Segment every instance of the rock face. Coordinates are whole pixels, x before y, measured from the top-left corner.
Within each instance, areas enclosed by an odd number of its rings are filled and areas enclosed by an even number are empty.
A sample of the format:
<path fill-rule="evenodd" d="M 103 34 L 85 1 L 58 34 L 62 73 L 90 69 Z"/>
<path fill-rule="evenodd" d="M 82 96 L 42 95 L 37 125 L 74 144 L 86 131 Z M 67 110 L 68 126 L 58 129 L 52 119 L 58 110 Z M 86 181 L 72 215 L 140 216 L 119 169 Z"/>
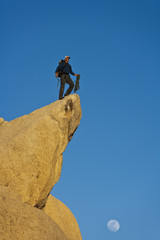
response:
<path fill-rule="evenodd" d="M 59 240 L 82 240 L 79 228 L 76 220 L 68 208 L 61 202 L 50 195 L 51 190 L 60 177 L 62 164 L 62 155 L 68 143 L 71 139 L 80 122 L 81 116 L 80 98 L 75 94 L 67 97 L 60 101 L 59 100 L 49 105 L 35 111 L 30 114 L 16 119 L 10 122 L 5 121 L 0 117 L 0 240 Z"/>
<path fill-rule="evenodd" d="M 4 119 L 2 118 L 0 118 L 0 124 L 1 126 L 4 122 Z"/>
<path fill-rule="evenodd" d="M 58 225 L 48 216 L 42 211 L 36 208 L 22 202 L 19 196 L 12 191 L 7 188 L 9 187 L 0 187 L 0 239 L 3 240 L 67 240 L 66 236 Z"/>
<path fill-rule="evenodd" d="M 1 119 L 0 124 L 0 185 L 6 186 L 20 195 L 23 202 L 27 203 L 40 209 L 44 207 L 48 196 L 51 190 L 60 177 L 62 164 L 62 155 L 68 143 L 71 139 L 80 122 L 81 116 L 80 98 L 75 94 L 67 97 L 60 101 L 59 100 L 49 105 L 35 111 L 28 115 L 21 117 L 9 122 L 7 122 Z"/>
<path fill-rule="evenodd" d="M 60 227 L 66 236 L 68 240 L 82 240 L 82 239 L 78 224 L 75 218 L 71 212 L 68 207 L 67 207 L 60 201 L 55 198 L 51 195 L 50 195 L 47 201 L 46 205 L 44 209 L 45 213 L 51 217 Z"/>

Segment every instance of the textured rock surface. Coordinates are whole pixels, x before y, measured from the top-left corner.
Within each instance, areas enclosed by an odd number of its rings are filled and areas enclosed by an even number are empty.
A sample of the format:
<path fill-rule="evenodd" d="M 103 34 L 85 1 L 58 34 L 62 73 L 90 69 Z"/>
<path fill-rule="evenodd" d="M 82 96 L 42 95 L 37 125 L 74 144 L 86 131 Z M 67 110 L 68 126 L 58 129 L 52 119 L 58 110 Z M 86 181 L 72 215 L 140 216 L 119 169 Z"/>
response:
<path fill-rule="evenodd" d="M 4 122 L 4 119 L 2 118 L 0 118 L 0 124 L 1 126 Z"/>
<path fill-rule="evenodd" d="M 55 198 L 51 195 L 50 195 L 47 201 L 46 205 L 44 209 L 45 213 L 49 215 L 60 227 L 65 234 L 68 240 L 82 240 L 82 239 L 79 227 L 77 222 L 75 218 L 67 206 L 60 201 Z"/>
<path fill-rule="evenodd" d="M 59 179 L 61 173 L 62 161 L 62 154 L 73 135 L 80 122 L 81 116 L 81 110 L 79 96 L 75 94 L 67 97 L 60 101 L 59 100 L 49 105 L 35 111 L 30 114 L 16 119 L 10 122 L 5 122 L 0 125 L 0 185 L 7 186 L 16 192 L 22 197 L 22 201 L 41 208 L 45 205 L 48 196 L 53 186 Z"/>
<path fill-rule="evenodd" d="M 0 187 L 0 239 L 3 240 L 67 240 L 66 236 L 58 225 L 48 216 L 41 210 L 24 203 L 20 199 L 20 197 L 16 195 L 13 191 L 11 191 L 6 187 Z"/>

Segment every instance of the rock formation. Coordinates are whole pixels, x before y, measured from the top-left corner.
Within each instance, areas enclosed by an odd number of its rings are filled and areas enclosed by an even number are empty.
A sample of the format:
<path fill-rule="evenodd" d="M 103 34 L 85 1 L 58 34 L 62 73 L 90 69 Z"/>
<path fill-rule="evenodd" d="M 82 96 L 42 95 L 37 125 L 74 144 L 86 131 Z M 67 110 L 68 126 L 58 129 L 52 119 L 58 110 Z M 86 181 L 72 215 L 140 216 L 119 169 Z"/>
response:
<path fill-rule="evenodd" d="M 1 126 L 4 122 L 4 119 L 2 118 L 0 118 L 0 124 Z"/>
<path fill-rule="evenodd" d="M 46 205 L 44 209 L 45 213 L 49 215 L 60 227 L 63 231 L 67 238 L 67 239 L 72 240 L 82 240 L 82 239 L 78 224 L 75 218 L 69 208 L 67 207 L 60 201 L 51 195 L 50 195 L 47 201 Z"/>
<path fill-rule="evenodd" d="M 80 122 L 81 116 L 81 110 L 79 96 L 75 94 L 67 97 L 60 101 L 59 100 L 49 105 L 35 111 L 28 115 L 23 116 L 12 121 L 8 122 L 1 118 L 0 119 L 0 186 L 4 186 L 0 188 L 0 192 L 2 204 L 0 210 L 1 218 L 1 226 L 2 234 L 0 239 L 49 239 L 47 240 L 56 239 L 66 239 L 70 240 L 74 239 L 65 230 L 65 226 L 62 226 L 63 219 L 59 220 L 56 222 L 54 217 L 50 218 L 47 210 L 50 205 L 50 199 L 44 211 L 40 210 L 44 208 L 51 190 L 60 177 L 62 164 L 62 155 L 68 143 L 71 139 Z M 25 229 L 20 232 L 16 224 L 23 219 L 19 212 L 17 212 L 18 208 L 23 209 L 22 211 L 26 219 L 26 228 L 32 228 L 32 218 L 33 220 L 33 224 L 36 228 L 37 233 L 33 233 L 33 238 L 14 237 L 16 238 L 6 238 L 5 232 L 8 231 L 5 227 L 5 221 L 4 212 L 10 203 L 14 209 L 9 209 L 6 221 L 10 221 L 10 229 L 16 230 L 18 234 L 27 234 Z M 44 227 L 42 231 L 53 236 L 52 230 L 47 231 L 47 229 L 53 228 L 49 226 L 54 225 L 54 232 L 57 232 L 57 237 L 35 237 L 40 235 L 40 227 L 38 230 L 39 220 L 43 218 L 46 223 L 46 229 L 42 219 L 41 222 Z M 75 224 L 75 231 L 73 226 L 72 230 L 72 236 L 77 236 L 78 226 L 73 216 L 69 218 Z M 68 218 L 68 212 L 61 202 L 59 211 Z M 14 215 L 15 212 L 16 217 L 12 219 L 10 215 Z M 79 232 L 79 238 L 75 238 L 78 240 L 81 239 L 80 230 Z M 55 207 L 56 200 L 55 199 L 53 207 Z M 14 192 L 15 194 L 10 194 L 10 191 Z M 14 207 L 13 202 L 17 202 Z M 28 224 L 30 218 L 31 224 Z M 59 228 L 62 232 L 62 234 L 60 233 Z M 29 234 L 32 235 L 32 230 Z M 32 217 L 33 214 L 36 218 Z M 13 220 L 13 226 L 11 223 Z"/>
<path fill-rule="evenodd" d="M 59 226 L 47 215 L 42 211 L 36 208 L 24 203 L 20 200 L 20 196 L 18 196 L 14 191 L 10 191 L 8 187 L 0 187 L 0 239 L 3 240 L 46 240 L 67 240 L 66 236 Z"/>

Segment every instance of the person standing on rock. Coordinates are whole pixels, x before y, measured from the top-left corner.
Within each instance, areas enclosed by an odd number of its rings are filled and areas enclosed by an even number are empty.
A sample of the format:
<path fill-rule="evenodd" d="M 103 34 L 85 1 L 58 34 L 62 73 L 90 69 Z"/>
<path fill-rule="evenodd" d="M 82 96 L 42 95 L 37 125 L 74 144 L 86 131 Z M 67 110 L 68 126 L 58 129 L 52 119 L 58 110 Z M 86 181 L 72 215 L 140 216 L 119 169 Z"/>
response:
<path fill-rule="evenodd" d="M 65 56 L 65 60 L 61 60 L 57 68 L 56 67 L 55 75 L 56 77 L 60 77 L 60 82 L 61 80 L 60 84 L 59 99 L 63 99 L 66 95 L 67 97 L 72 91 L 74 87 L 74 83 L 70 77 L 69 73 L 70 74 L 71 74 L 75 76 L 78 76 L 78 74 L 75 74 L 72 70 L 71 65 L 69 63 L 70 58 L 69 56 Z M 65 83 L 69 84 L 69 86 L 65 94 L 64 93 L 64 97 L 63 96 L 65 85 Z"/>

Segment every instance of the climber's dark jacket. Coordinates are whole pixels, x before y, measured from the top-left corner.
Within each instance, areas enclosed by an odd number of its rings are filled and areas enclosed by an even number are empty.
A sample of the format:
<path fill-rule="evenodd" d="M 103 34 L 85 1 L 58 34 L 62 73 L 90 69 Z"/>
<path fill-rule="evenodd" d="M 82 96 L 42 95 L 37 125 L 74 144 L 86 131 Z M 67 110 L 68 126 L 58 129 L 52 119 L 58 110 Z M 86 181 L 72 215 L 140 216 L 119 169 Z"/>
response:
<path fill-rule="evenodd" d="M 58 72 L 63 69 L 63 73 L 69 75 L 69 73 L 73 75 L 75 74 L 72 70 L 71 65 L 68 63 L 63 62 L 61 63 L 60 63 L 56 69 L 55 73 L 56 72 Z M 65 67 L 63 66 L 65 65 Z M 64 70 L 63 68 L 64 67 Z"/>

